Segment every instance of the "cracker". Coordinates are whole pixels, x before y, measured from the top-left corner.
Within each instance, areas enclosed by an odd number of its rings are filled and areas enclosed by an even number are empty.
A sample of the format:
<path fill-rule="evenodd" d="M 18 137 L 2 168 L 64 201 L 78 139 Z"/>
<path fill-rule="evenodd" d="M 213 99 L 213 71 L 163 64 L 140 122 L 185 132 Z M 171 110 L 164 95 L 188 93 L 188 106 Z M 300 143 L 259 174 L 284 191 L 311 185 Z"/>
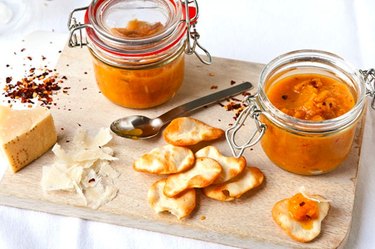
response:
<path fill-rule="evenodd" d="M 226 157 L 219 152 L 218 149 L 213 146 L 207 146 L 195 153 L 196 158 L 197 157 L 208 157 L 216 160 L 221 165 L 223 170 L 220 176 L 215 180 L 213 184 L 220 184 L 225 182 L 233 178 L 243 171 L 247 163 L 245 158 L 242 156 L 238 158 L 234 157 Z"/>
<path fill-rule="evenodd" d="M 164 130 L 163 135 L 165 141 L 171 144 L 179 146 L 189 146 L 197 144 L 203 141 L 209 141 L 217 139 L 224 135 L 224 131 L 221 129 L 213 127 L 196 119 L 189 117 L 181 117 L 173 120 Z"/>
<path fill-rule="evenodd" d="M 174 215 L 179 219 L 181 219 L 189 215 L 194 209 L 196 205 L 196 193 L 194 189 L 190 189 L 180 194 L 179 196 L 171 198 L 164 195 L 163 190 L 165 185 L 166 179 L 162 179 L 154 183 L 150 188 L 148 192 L 148 201 L 150 205 L 154 210 L 154 211 L 158 213 L 167 211 Z"/>
<path fill-rule="evenodd" d="M 316 195 L 312 195 L 313 199 L 323 200 L 318 202 L 319 216 L 315 219 L 308 221 L 309 223 L 299 221 L 294 219 L 291 215 L 288 208 L 289 203 L 289 199 L 284 199 L 280 201 L 275 204 L 272 210 L 272 216 L 275 222 L 292 238 L 297 241 L 302 242 L 310 242 L 320 234 L 321 230 L 321 225 L 322 221 L 326 216 L 329 210 L 329 203 L 325 201 L 323 197 Z"/>
<path fill-rule="evenodd" d="M 221 201 L 231 201 L 235 199 L 240 198 L 243 194 L 252 189 L 258 186 L 263 182 L 264 176 L 262 172 L 258 168 L 254 167 L 246 167 L 238 176 L 227 182 L 221 184 L 215 185 L 211 185 L 203 189 L 203 192 L 207 197 Z"/>
<path fill-rule="evenodd" d="M 218 162 L 213 159 L 209 158 L 196 158 L 195 164 L 193 168 L 185 172 L 168 176 L 164 189 L 164 193 L 166 196 L 173 197 L 186 190 L 186 189 L 197 188 L 203 188 L 213 183 L 216 178 L 221 174 L 222 168 Z"/>
<path fill-rule="evenodd" d="M 192 151 L 188 148 L 171 145 L 164 145 L 166 146 L 156 148 L 147 153 L 143 155 L 133 163 L 133 168 L 138 171 L 143 172 L 155 174 L 165 174 L 178 173 L 189 169 L 193 166 L 195 161 L 195 157 Z"/>

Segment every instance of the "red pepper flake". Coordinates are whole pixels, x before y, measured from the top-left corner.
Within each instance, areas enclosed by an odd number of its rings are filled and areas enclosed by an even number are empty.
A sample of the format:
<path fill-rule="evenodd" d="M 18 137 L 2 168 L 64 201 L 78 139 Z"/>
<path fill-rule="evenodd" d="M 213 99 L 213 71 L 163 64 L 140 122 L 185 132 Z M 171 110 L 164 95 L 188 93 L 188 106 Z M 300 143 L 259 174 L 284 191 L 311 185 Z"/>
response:
<path fill-rule="evenodd" d="M 63 83 L 59 78 L 58 74 L 47 68 L 40 69 L 30 68 L 26 74 L 28 75 L 12 84 L 12 77 L 6 77 L 6 84 L 3 90 L 4 90 L 3 95 L 11 100 L 15 102 L 18 101 L 22 103 L 29 104 L 34 104 L 34 100 L 40 101 L 42 106 L 46 106 L 47 108 L 52 104 L 53 100 L 52 95 L 53 95 L 62 88 L 59 85 L 59 83 Z"/>
<path fill-rule="evenodd" d="M 209 88 L 213 90 L 215 89 L 218 89 L 218 86 L 217 85 L 213 85 Z"/>
<path fill-rule="evenodd" d="M 231 97 L 231 98 L 226 99 L 227 103 L 223 103 L 225 104 L 219 102 L 218 104 L 222 107 L 227 111 L 235 112 L 234 113 L 233 119 L 236 120 L 244 109 L 247 107 L 247 104 L 240 99 L 235 97 Z M 242 94 L 243 96 L 247 96 L 251 94 L 248 92 L 243 92 Z M 234 80 L 231 80 L 230 84 L 232 85 L 236 83 Z M 229 124 L 230 126 L 233 124 Z"/>
<path fill-rule="evenodd" d="M 241 103 L 237 103 L 231 102 L 229 103 L 225 106 L 225 107 L 227 111 L 237 110 L 241 108 L 242 107 Z"/>

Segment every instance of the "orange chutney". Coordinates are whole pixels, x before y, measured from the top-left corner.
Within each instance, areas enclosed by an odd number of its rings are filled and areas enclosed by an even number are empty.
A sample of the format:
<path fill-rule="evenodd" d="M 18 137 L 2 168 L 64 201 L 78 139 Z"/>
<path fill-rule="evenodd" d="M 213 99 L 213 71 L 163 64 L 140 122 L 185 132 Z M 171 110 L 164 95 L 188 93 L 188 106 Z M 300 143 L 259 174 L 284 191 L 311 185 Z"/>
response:
<path fill-rule="evenodd" d="M 138 69 L 130 69 L 115 67 L 107 64 L 95 57 L 94 58 L 94 70 L 97 83 L 103 95 L 116 104 L 124 107 L 141 109 L 142 108 L 150 108 L 161 104 L 172 98 L 180 87 L 184 77 L 184 53 L 180 53 L 177 58 L 167 64 L 152 68 Z"/>
<path fill-rule="evenodd" d="M 160 22 L 157 22 L 153 24 L 143 21 L 141 21 L 137 19 L 132 19 L 134 20 L 130 20 L 125 28 L 112 28 L 111 31 L 114 35 L 121 37 L 128 38 L 138 38 L 153 35 L 161 31 L 164 27 Z"/>
<path fill-rule="evenodd" d="M 154 107 L 167 101 L 173 97 L 181 86 L 184 76 L 184 69 L 185 65 L 184 58 L 184 46 L 181 46 L 178 50 L 168 55 L 161 55 L 159 57 L 132 59 L 124 66 L 117 66 L 106 63 L 93 53 L 94 69 L 97 83 L 103 95 L 116 104 L 125 107 L 139 109 Z M 152 24 L 134 19 L 129 22 L 126 28 L 115 28 L 111 29 L 112 33 L 118 37 L 127 38 L 134 38 L 147 37 L 159 32 L 164 26 L 160 23 Z"/>
<path fill-rule="evenodd" d="M 322 174 L 333 170 L 346 158 L 350 151 L 355 132 L 355 125 L 336 133 L 327 136 L 319 134 L 298 134 L 298 132 L 291 132 L 270 122 L 266 117 L 261 120 L 266 124 L 267 129 L 261 141 L 263 149 L 268 156 L 275 164 L 288 171 L 299 174 L 306 175 Z M 354 96 L 347 84 L 338 79 L 324 75 L 316 74 L 300 74 L 288 76 L 272 84 L 266 91 L 267 96 L 272 104 L 278 109 L 288 115 L 299 119 L 318 122 L 338 117 L 352 109 L 356 101 Z"/>
<path fill-rule="evenodd" d="M 311 229 L 312 227 L 312 222 L 313 220 L 318 218 L 319 216 L 319 207 L 317 202 L 304 197 L 300 192 L 289 199 L 288 204 L 288 210 L 291 217 L 295 220 L 301 223 L 305 229 Z"/>

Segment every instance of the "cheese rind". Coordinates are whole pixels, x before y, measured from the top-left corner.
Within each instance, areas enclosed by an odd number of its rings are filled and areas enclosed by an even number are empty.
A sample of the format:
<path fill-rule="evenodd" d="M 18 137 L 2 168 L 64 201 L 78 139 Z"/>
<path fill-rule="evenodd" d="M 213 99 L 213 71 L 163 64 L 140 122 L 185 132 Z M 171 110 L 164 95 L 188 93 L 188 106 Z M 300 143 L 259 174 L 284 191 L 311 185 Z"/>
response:
<path fill-rule="evenodd" d="M 3 154 L 13 172 L 16 172 L 26 166 L 49 150 L 57 141 L 57 135 L 53 119 L 51 113 L 47 109 L 40 107 L 24 110 L 13 110 L 8 107 L 0 106 L 0 139 L 2 151 Z"/>

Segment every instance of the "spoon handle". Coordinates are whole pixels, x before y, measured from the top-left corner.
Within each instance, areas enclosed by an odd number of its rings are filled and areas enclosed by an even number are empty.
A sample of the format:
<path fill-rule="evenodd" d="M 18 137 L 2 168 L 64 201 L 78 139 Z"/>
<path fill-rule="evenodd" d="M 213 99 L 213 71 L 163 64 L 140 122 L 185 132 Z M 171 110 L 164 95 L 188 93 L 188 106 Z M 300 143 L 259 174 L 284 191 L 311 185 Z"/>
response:
<path fill-rule="evenodd" d="M 241 93 L 254 87 L 250 82 L 245 82 L 230 88 L 208 95 L 192 101 L 179 106 L 172 109 L 158 117 L 162 122 L 163 124 L 167 124 L 175 118 L 183 115 L 193 111 L 199 108 L 216 102 L 223 99 Z"/>

